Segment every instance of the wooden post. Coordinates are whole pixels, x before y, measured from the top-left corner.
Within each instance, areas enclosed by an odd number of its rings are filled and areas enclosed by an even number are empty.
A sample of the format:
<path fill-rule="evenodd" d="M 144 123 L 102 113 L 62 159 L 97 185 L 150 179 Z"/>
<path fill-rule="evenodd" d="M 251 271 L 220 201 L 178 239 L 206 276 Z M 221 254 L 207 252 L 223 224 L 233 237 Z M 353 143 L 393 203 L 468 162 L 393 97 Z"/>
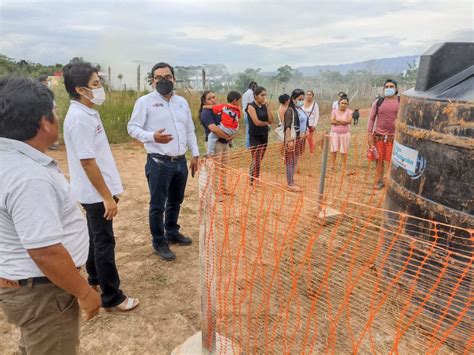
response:
<path fill-rule="evenodd" d="M 200 263 L 201 304 L 201 309 L 202 313 L 201 317 L 202 333 L 202 354 L 211 354 L 216 352 L 216 333 L 215 326 L 216 292 L 216 276 L 214 267 L 215 247 L 211 232 L 212 230 L 209 225 L 210 221 L 208 214 L 212 208 L 212 204 L 216 203 L 214 193 L 214 184 L 208 179 L 212 179 L 213 161 L 209 158 L 202 166 L 199 173 L 199 195 L 202 201 L 202 209 L 200 223 L 199 249 Z"/>

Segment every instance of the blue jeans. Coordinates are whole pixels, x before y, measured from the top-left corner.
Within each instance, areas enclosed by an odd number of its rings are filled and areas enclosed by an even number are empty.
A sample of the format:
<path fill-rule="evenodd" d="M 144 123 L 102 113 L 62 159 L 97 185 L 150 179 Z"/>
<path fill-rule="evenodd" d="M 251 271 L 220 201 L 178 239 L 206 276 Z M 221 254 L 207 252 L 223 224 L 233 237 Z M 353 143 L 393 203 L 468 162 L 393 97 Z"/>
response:
<path fill-rule="evenodd" d="M 245 145 L 247 149 L 250 148 L 249 128 L 249 118 L 247 113 L 244 113 L 245 132 Z"/>
<path fill-rule="evenodd" d="M 149 223 L 152 236 L 152 243 L 155 248 L 168 239 L 177 236 L 180 228 L 178 221 L 181 203 L 183 202 L 188 174 L 188 169 L 185 157 L 176 161 L 168 161 L 152 155 L 148 154 L 145 168 L 145 172 L 148 182 L 150 194 L 149 219 Z"/>

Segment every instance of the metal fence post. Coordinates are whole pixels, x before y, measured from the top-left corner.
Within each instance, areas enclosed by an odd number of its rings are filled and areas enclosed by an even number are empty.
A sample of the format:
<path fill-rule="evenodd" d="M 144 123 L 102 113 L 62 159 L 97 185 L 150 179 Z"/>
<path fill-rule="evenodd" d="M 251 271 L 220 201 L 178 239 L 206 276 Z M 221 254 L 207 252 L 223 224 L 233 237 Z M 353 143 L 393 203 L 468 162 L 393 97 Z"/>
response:
<path fill-rule="evenodd" d="M 321 203 L 322 203 L 324 193 L 325 185 L 325 181 L 326 177 L 329 148 L 329 137 L 326 133 L 323 138 L 323 146 L 322 161 L 320 177 L 319 185 L 318 198 L 317 197 L 318 211 L 320 212 L 322 209 Z"/>

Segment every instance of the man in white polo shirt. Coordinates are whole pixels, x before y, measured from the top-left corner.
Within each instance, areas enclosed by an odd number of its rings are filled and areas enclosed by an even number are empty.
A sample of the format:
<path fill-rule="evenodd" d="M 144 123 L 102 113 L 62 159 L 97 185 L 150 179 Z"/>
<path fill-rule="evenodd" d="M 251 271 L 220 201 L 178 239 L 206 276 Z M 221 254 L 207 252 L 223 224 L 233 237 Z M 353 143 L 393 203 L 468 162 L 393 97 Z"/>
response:
<path fill-rule="evenodd" d="M 184 98 L 173 93 L 173 87 L 175 82 L 174 69 L 168 63 L 158 63 L 152 68 L 153 84 L 155 91 L 138 99 L 135 105 L 128 127 L 129 134 L 143 143 L 148 154 L 145 170 L 150 192 L 149 222 L 152 236 L 153 246 L 157 254 L 165 260 L 170 261 L 175 259 L 175 255 L 170 249 L 167 243 L 173 243 L 181 245 L 190 245 L 193 241 L 179 232 L 180 228 L 178 222 L 180 207 L 183 200 L 188 174 L 185 155 L 188 147 L 193 155 L 190 166 L 192 177 L 197 170 L 199 153 L 191 111 L 187 102 Z"/>
<path fill-rule="evenodd" d="M 100 308 L 100 298 L 78 271 L 86 262 L 88 250 L 88 240 L 86 223 L 66 180 L 53 159 L 45 154 L 48 147 L 58 139 L 58 118 L 54 109 L 53 93 L 39 82 L 19 77 L 1 77 L 0 82 L 0 281 L 0 304 L 7 321 L 19 327 L 21 334 L 19 349 L 22 354 L 76 354 L 78 350 L 79 336 L 80 307 L 84 311 L 86 320 L 98 315 Z"/>
<path fill-rule="evenodd" d="M 341 99 L 343 97 L 347 97 L 347 94 L 341 91 L 342 92 L 339 92 L 337 96 L 338 96 L 338 100 L 334 101 L 332 104 L 332 110 L 338 110 L 339 106 L 339 99 Z"/>
<path fill-rule="evenodd" d="M 124 191 L 120 178 L 99 113 L 94 109 L 94 105 L 101 105 L 105 100 L 105 93 L 98 75 L 98 70 L 89 63 L 80 62 L 66 65 L 63 70 L 65 87 L 71 99 L 71 103 L 64 122 L 64 135 L 72 190 L 86 211 L 90 240 L 89 253 L 86 268 L 89 275 L 89 284 L 98 290 L 99 285 L 101 290 L 102 306 L 109 311 L 130 311 L 138 306 L 138 300 L 125 296 L 120 288 L 120 280 L 115 262 L 115 240 L 112 221 L 117 213 L 118 195 Z"/>

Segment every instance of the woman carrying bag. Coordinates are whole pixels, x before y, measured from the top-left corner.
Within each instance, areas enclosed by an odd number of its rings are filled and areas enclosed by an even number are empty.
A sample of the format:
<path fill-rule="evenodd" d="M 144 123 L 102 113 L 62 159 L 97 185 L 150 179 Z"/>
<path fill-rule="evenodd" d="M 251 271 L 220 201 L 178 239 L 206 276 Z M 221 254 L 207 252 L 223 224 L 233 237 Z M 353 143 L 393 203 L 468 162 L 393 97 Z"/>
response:
<path fill-rule="evenodd" d="M 318 123 L 319 119 L 319 107 L 314 98 L 314 92 L 311 90 L 307 90 L 305 96 L 304 104 L 302 108 L 306 114 L 308 118 L 308 134 L 307 138 L 310 154 L 314 154 L 315 148 L 314 136 L 314 132 Z"/>
<path fill-rule="evenodd" d="M 284 117 L 284 130 L 285 134 L 284 138 L 286 171 L 288 190 L 294 192 L 302 192 L 301 188 L 295 185 L 294 179 L 294 175 L 296 171 L 296 167 L 299 156 L 304 152 L 304 143 L 307 136 L 309 121 L 307 114 L 303 110 L 305 92 L 300 89 L 295 89 L 292 93 L 289 105 Z"/>

